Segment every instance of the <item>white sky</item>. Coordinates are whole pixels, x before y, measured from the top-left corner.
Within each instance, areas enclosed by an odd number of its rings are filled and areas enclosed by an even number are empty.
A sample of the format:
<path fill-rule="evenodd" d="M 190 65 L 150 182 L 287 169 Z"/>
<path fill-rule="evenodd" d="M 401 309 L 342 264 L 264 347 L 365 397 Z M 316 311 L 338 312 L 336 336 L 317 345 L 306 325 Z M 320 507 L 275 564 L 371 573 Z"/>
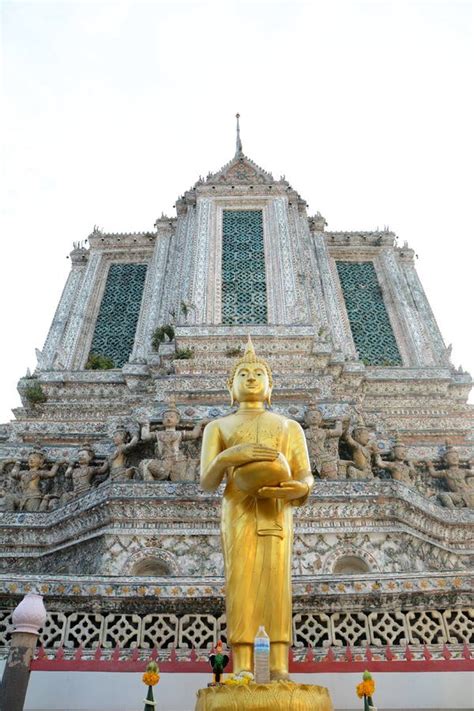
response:
<path fill-rule="evenodd" d="M 108 231 L 149 230 L 162 211 L 172 215 L 174 200 L 203 174 L 219 169 L 234 153 L 234 113 L 240 111 L 244 152 L 278 178 L 283 173 L 309 203 L 311 215 L 320 209 L 332 229 L 373 229 L 387 224 L 419 254 L 418 270 L 447 344 L 453 342 L 453 362 L 474 373 L 473 330 L 472 140 L 471 4 L 452 0 L 444 2 L 337 2 L 272 1 L 183 3 L 173 2 L 2 2 L 3 126 L 5 185 L 2 201 L 0 399 L 0 422 L 11 419 L 10 408 L 19 405 L 15 382 L 35 364 L 34 347 L 42 347 L 70 267 L 67 257 L 74 240 L 85 239 L 95 224 Z"/>

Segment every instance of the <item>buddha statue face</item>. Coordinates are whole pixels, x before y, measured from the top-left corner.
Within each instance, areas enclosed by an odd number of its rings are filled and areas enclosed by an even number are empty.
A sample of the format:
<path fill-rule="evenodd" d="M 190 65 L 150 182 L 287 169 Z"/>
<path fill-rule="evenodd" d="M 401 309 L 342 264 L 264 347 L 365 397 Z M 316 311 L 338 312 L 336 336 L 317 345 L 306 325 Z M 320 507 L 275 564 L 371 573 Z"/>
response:
<path fill-rule="evenodd" d="M 235 372 L 232 383 L 232 395 L 234 400 L 240 403 L 245 402 L 269 402 L 271 394 L 269 375 L 265 366 L 257 362 L 252 363 L 243 363 L 239 365 Z"/>
<path fill-rule="evenodd" d="M 247 402 L 266 402 L 269 406 L 271 403 L 271 395 L 273 384 L 271 369 L 268 363 L 263 359 L 259 359 L 256 355 L 250 336 L 249 336 L 244 355 L 235 365 L 228 378 L 227 385 L 231 398 L 231 406 L 236 401 L 240 403 Z"/>

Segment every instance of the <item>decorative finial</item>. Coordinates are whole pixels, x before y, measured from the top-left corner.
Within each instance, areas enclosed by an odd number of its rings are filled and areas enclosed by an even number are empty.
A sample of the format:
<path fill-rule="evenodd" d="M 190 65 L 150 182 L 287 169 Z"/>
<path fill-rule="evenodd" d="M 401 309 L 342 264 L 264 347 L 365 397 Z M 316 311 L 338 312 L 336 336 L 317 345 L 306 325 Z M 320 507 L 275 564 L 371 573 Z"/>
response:
<path fill-rule="evenodd" d="M 13 632 L 22 632 L 37 635 L 44 624 L 46 620 L 46 610 L 43 603 L 43 598 L 40 594 L 34 593 L 27 593 L 15 609 L 12 616 L 13 628 Z"/>
<path fill-rule="evenodd" d="M 239 156 L 243 155 L 242 142 L 241 143 L 240 132 L 240 125 L 239 123 L 240 115 L 238 112 L 236 115 L 236 157 Z"/>
<path fill-rule="evenodd" d="M 172 412 L 180 414 L 176 403 L 176 398 L 175 394 L 171 394 L 167 399 L 165 403 L 165 407 L 163 410 L 163 415 L 166 413 Z"/>
<path fill-rule="evenodd" d="M 242 360 L 249 363 L 253 363 L 257 362 L 257 359 L 252 341 L 249 333 L 247 342 Z"/>

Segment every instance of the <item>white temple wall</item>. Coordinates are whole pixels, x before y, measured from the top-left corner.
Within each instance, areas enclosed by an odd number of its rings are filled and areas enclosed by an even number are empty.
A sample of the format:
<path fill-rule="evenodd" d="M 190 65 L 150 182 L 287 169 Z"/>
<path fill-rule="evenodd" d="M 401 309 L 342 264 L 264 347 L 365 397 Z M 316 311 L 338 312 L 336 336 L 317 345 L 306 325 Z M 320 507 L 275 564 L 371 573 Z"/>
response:
<path fill-rule="evenodd" d="M 38 360 L 38 369 L 47 371 L 64 367 L 67 360 L 68 354 L 61 346 L 66 328 L 69 322 L 70 316 L 83 282 L 88 262 L 88 251 L 80 249 L 71 253 L 72 265 L 49 331 L 41 355 Z"/>
<path fill-rule="evenodd" d="M 141 674 L 130 673 L 86 672 L 33 672 L 31 676 L 24 711 L 136 711 L 143 707 L 146 689 L 141 680 Z M 422 711 L 458 711 L 472 708 L 474 696 L 474 674 L 467 672 L 429 672 L 393 673 L 374 673 L 376 688 L 374 699 L 378 709 L 385 711 Z M 212 674 L 168 674 L 164 673 L 154 693 L 160 711 L 193 711 L 196 691 L 209 683 Z M 362 678 L 360 673 L 292 674 L 294 682 L 322 685 L 329 689 L 336 711 L 360 710 L 363 702 L 356 696 L 355 688 Z M 0 662 L 0 674 L 4 663 Z"/>
<path fill-rule="evenodd" d="M 399 257 L 400 267 L 405 278 L 412 299 L 419 315 L 420 322 L 426 334 L 426 340 L 429 346 L 433 358 L 433 362 L 437 365 L 449 365 L 449 356 L 444 341 L 437 323 L 414 265 L 413 258 L 404 258 L 402 253 Z"/>
<path fill-rule="evenodd" d="M 321 286 L 321 291 L 328 316 L 328 323 L 336 351 L 340 351 L 349 358 L 355 358 L 356 353 L 350 329 L 334 262 L 331 258 L 322 232 L 316 232 L 314 236 L 314 245 L 317 267 L 317 273 Z"/>
<path fill-rule="evenodd" d="M 158 324 L 161 306 L 164 298 L 167 274 L 166 270 L 170 248 L 171 236 L 162 234 L 158 236 L 152 258 L 149 264 L 142 299 L 142 305 L 135 335 L 134 347 L 130 357 L 130 361 L 144 360 L 149 352 L 153 332 Z"/>
<path fill-rule="evenodd" d="M 83 368 L 88 354 L 105 285 L 108 266 L 112 263 L 141 262 L 149 264 L 142 305 L 131 362 L 142 361 L 151 353 L 150 340 L 154 329 L 167 323 L 206 325 L 221 324 L 222 212 L 226 209 L 262 209 L 267 293 L 268 323 L 276 325 L 312 324 L 317 334 L 323 325 L 324 334 L 331 334 L 335 349 L 351 360 L 357 356 L 334 260 L 372 261 L 376 269 L 388 315 L 405 367 L 430 367 L 449 364 L 449 356 L 413 264 L 412 250 L 396 247 L 391 235 L 348 233 L 327 233 L 310 230 L 305 207 L 287 193 L 265 194 L 256 190 L 254 194 L 219 195 L 199 194 L 180 208 L 177 219 L 162 217 L 156 222 L 157 232 L 125 235 L 94 233 L 90 236 L 90 250 L 76 249 L 72 254 L 72 269 L 39 360 L 39 370 L 46 371 L 55 369 L 74 370 Z M 190 308 L 184 317 L 179 308 L 184 303 Z"/>
<path fill-rule="evenodd" d="M 262 210 L 265 253 L 268 319 L 269 324 L 283 324 L 310 323 L 308 304 L 303 286 L 297 279 L 301 257 L 298 244 L 299 237 L 293 220 L 289 221 L 289 208 L 286 196 L 248 196 L 236 195 L 221 197 L 199 196 L 197 202 L 197 225 L 190 293 L 190 301 L 194 307 L 192 321 L 197 324 L 216 325 L 221 323 L 221 297 L 222 229 L 222 214 L 224 210 Z M 191 250 L 191 241 L 188 236 L 187 250 Z"/>

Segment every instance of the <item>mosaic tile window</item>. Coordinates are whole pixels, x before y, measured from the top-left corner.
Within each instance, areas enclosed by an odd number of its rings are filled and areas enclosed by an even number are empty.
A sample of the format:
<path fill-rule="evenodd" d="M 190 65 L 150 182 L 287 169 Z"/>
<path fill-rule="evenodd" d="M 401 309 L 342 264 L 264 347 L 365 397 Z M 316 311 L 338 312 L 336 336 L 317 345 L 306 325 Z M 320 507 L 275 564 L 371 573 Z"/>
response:
<path fill-rule="evenodd" d="M 222 260 L 222 323 L 226 325 L 249 324 L 267 324 L 267 306 L 263 228 L 263 216 L 261 210 L 248 210 L 238 211 L 224 210 L 223 215 Z"/>
<path fill-rule="evenodd" d="M 336 263 L 354 342 L 360 358 L 366 365 L 381 366 L 397 366 L 402 365 L 402 361 L 384 302 L 381 288 L 372 262 L 353 262 L 337 261 Z"/>
<path fill-rule="evenodd" d="M 133 348 L 136 328 L 139 315 L 147 269 L 147 265 L 141 264 L 112 264 L 109 268 L 104 292 L 97 319 L 91 347 L 91 352 L 105 356 L 113 360 L 115 367 L 121 367 L 126 363 Z"/>

